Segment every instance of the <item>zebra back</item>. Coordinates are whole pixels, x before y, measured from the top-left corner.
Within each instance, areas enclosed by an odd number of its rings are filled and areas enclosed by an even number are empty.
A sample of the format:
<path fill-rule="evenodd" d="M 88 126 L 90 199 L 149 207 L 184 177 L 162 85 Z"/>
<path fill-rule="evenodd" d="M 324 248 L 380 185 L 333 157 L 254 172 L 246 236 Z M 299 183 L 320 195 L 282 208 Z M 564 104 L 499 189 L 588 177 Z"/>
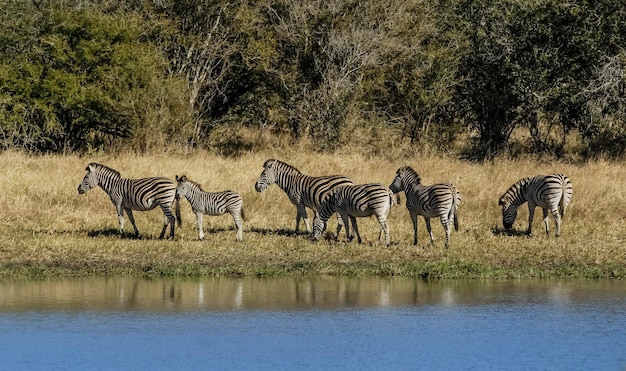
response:
<path fill-rule="evenodd" d="M 254 187 L 259 193 L 275 182 L 287 195 L 294 204 L 300 202 L 306 206 L 314 210 L 318 210 L 323 200 L 328 196 L 328 192 L 336 187 L 354 184 L 350 178 L 340 175 L 321 176 L 315 177 L 306 175 L 302 173 L 296 168 L 284 162 L 273 159 L 269 159 L 264 164 L 264 169 Z"/>

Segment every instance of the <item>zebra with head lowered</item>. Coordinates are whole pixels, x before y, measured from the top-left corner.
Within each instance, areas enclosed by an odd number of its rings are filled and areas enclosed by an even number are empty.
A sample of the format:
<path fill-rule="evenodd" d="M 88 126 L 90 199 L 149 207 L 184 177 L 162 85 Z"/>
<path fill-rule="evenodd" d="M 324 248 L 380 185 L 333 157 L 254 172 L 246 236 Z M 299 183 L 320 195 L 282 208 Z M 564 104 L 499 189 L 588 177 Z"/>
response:
<path fill-rule="evenodd" d="M 315 216 L 314 221 L 313 239 L 317 240 L 326 228 L 326 222 L 335 211 L 338 215 L 339 221 L 336 238 L 338 238 L 342 223 L 345 224 L 347 241 L 351 241 L 353 237 L 350 232 L 348 218 L 351 222 L 359 243 L 363 242 L 358 230 L 356 218 L 375 215 L 380 225 L 379 242 L 384 232 L 385 238 L 385 245 L 388 246 L 390 242 L 387 220 L 388 214 L 393 203 L 393 194 L 390 189 L 381 184 L 375 183 L 370 184 L 356 185 L 349 185 L 336 188 L 329 192 L 328 196 L 321 204 Z"/>
<path fill-rule="evenodd" d="M 159 237 L 163 239 L 168 225 L 170 225 L 170 238 L 174 238 L 175 220 L 177 219 L 180 227 L 181 222 L 179 205 L 176 201 L 176 218 L 172 212 L 172 207 L 175 200 L 176 183 L 169 179 L 161 177 L 155 177 L 136 179 L 128 179 L 122 178 L 119 172 L 104 165 L 96 163 L 91 163 L 85 168 L 88 172 L 78 187 L 78 193 L 82 194 L 91 189 L 100 186 L 109 196 L 117 211 L 120 234 L 123 235 L 125 211 L 134 229 L 135 236 L 139 238 L 139 234 L 132 211 L 148 211 L 160 205 L 165 217 L 163 228 Z"/>
<path fill-rule="evenodd" d="M 404 191 L 407 199 L 406 204 L 413 225 L 414 235 L 413 244 L 418 245 L 418 227 L 417 216 L 420 215 L 424 217 L 426 225 L 430 238 L 431 246 L 434 242 L 434 239 L 430 222 L 430 218 L 439 217 L 444 229 L 446 237 L 445 248 L 449 248 L 450 233 L 451 227 L 450 223 L 453 222 L 455 230 L 458 231 L 458 209 L 461 200 L 459 191 L 452 184 L 448 183 L 435 184 L 428 186 L 421 184 L 421 180 L 418 174 L 410 166 L 403 166 L 398 169 L 395 177 L 389 188 L 395 193 Z"/>
<path fill-rule="evenodd" d="M 263 166 L 264 168 L 255 185 L 256 192 L 261 192 L 271 185 L 275 183 L 287 194 L 290 200 L 297 208 L 295 233 L 299 232 L 300 219 L 304 219 L 308 234 L 311 230 L 306 210 L 307 207 L 316 212 L 329 191 L 336 187 L 353 184 L 352 180 L 344 176 L 338 175 L 312 177 L 304 174 L 294 167 L 279 160 L 271 159 L 265 162 Z M 340 228 L 341 224 L 338 224 L 338 233 Z"/>
<path fill-rule="evenodd" d="M 522 178 L 510 187 L 502 196 L 499 200 L 499 204 L 502 209 L 504 229 L 511 230 L 517 215 L 517 208 L 528 201 L 529 217 L 526 234 L 531 235 L 535 207 L 540 206 L 543 210 L 543 218 L 546 234 L 549 236 L 548 213 L 551 212 L 555 220 L 556 227 L 555 236 L 560 237 L 560 227 L 564 213 L 571 200 L 573 193 L 573 187 L 569 178 L 562 174 L 554 174 L 550 175 L 541 175 L 530 178 Z"/>
<path fill-rule="evenodd" d="M 216 216 L 228 213 L 232 216 L 236 227 L 236 240 L 241 241 L 243 237 L 243 225 L 242 221 L 245 217 L 243 206 L 243 199 L 238 193 L 229 190 L 220 192 L 206 192 L 201 189 L 200 185 L 190 180 L 184 175 L 180 177 L 176 176 L 178 184 L 176 191 L 177 198 L 182 196 L 186 198 L 191 205 L 192 209 L 196 214 L 200 240 L 204 240 L 203 225 L 203 214 Z"/>

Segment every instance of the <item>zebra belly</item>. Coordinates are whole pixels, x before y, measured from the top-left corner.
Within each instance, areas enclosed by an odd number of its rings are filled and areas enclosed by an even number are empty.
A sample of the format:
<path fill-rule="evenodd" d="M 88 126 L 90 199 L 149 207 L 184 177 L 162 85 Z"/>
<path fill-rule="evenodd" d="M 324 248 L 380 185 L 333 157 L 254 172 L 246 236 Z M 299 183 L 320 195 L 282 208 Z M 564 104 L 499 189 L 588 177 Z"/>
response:
<path fill-rule="evenodd" d="M 138 202 L 131 202 L 127 199 L 123 205 L 133 210 L 142 211 L 148 211 L 153 209 L 158 205 L 155 201 L 155 198 L 150 198 L 146 199 L 141 202 L 137 203 Z"/>

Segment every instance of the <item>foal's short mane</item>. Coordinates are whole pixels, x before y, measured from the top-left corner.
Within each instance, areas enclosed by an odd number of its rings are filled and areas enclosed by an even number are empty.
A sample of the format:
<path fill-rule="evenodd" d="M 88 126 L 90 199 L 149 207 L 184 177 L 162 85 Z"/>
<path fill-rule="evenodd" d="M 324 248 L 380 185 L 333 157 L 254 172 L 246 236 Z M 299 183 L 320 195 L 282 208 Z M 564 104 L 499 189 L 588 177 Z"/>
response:
<path fill-rule="evenodd" d="M 272 164 L 274 161 L 277 165 L 281 165 L 283 167 L 287 168 L 289 172 L 292 172 L 301 173 L 298 169 L 291 165 L 279 160 L 274 159 L 270 159 L 266 161 L 265 162 L 263 166 L 265 168 L 269 168 Z"/>
<path fill-rule="evenodd" d="M 404 174 L 402 173 L 408 174 L 411 180 L 415 180 L 416 183 L 419 184 L 421 183 L 421 179 L 419 175 L 414 169 L 409 166 L 403 166 L 397 170 L 397 175 Z"/>
<path fill-rule="evenodd" d="M 120 172 L 105 165 L 93 162 L 86 167 L 87 172 L 91 170 L 88 168 L 92 167 L 96 169 L 97 170 L 104 170 L 112 173 L 121 178 L 121 176 Z"/>
<path fill-rule="evenodd" d="M 199 190 L 204 192 L 200 184 L 188 178 L 188 177 L 184 175 L 179 178 L 179 182 L 185 182 L 189 183 L 194 186 L 198 188 Z"/>

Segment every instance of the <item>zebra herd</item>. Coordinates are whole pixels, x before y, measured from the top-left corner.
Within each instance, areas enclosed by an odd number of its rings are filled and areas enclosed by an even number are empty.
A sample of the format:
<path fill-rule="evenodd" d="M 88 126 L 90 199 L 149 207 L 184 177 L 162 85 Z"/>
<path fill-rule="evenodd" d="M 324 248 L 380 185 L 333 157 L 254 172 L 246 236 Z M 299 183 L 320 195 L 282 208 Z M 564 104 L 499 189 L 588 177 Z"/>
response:
<path fill-rule="evenodd" d="M 439 218 L 446 236 L 445 248 L 449 247 L 452 224 L 458 232 L 459 225 L 458 210 L 461 200 L 460 191 L 451 183 L 423 185 L 417 172 L 408 166 L 399 167 L 389 188 L 380 183 L 356 184 L 348 177 L 341 175 L 320 176 L 316 177 L 305 175 L 293 166 L 279 160 L 271 159 L 264 162 L 263 170 L 255 184 L 256 191 L 260 193 L 274 183 L 283 190 L 297 209 L 295 230 L 298 234 L 301 218 L 313 240 L 318 240 L 325 230 L 328 219 L 336 212 L 338 220 L 335 237 L 339 238 L 340 230 L 345 227 L 347 240 L 352 241 L 351 225 L 359 243 L 362 243 L 357 224 L 357 218 L 375 215 L 380 225 L 379 241 L 385 236 L 385 245 L 389 245 L 389 231 L 387 216 L 399 193 L 404 191 L 406 198 L 406 205 L 413 227 L 413 244 L 418 245 L 418 214 L 424 218 L 432 246 L 434 239 L 429 218 Z M 86 169 L 87 173 L 78 188 L 79 195 L 98 185 L 108 194 L 117 211 L 120 235 L 124 232 L 124 211 L 133 226 L 135 235 L 139 235 L 132 211 L 147 211 L 160 206 L 164 214 L 164 224 L 159 238 L 163 238 L 170 225 L 170 239 L 174 237 L 175 220 L 181 227 L 180 198 L 187 198 L 197 218 L 199 239 L 203 240 L 203 214 L 216 215 L 231 214 L 236 227 L 236 240 L 243 240 L 243 221 L 245 217 L 242 196 L 234 191 L 204 192 L 200 185 L 190 180 L 186 176 L 176 177 L 176 181 L 161 177 L 134 179 L 123 179 L 119 172 L 102 164 L 90 163 Z M 531 234 L 534 209 L 538 206 L 542 208 L 546 234 L 549 235 L 548 214 L 553 214 L 556 226 L 555 235 L 559 237 L 562 218 L 573 195 L 572 183 L 563 173 L 520 179 L 507 190 L 498 201 L 502 211 L 504 228 L 510 231 L 520 206 L 528 201 L 529 213 L 527 234 Z M 307 214 L 306 208 L 312 209 L 315 215 L 312 229 Z M 174 207 L 176 216 L 171 212 Z"/>

